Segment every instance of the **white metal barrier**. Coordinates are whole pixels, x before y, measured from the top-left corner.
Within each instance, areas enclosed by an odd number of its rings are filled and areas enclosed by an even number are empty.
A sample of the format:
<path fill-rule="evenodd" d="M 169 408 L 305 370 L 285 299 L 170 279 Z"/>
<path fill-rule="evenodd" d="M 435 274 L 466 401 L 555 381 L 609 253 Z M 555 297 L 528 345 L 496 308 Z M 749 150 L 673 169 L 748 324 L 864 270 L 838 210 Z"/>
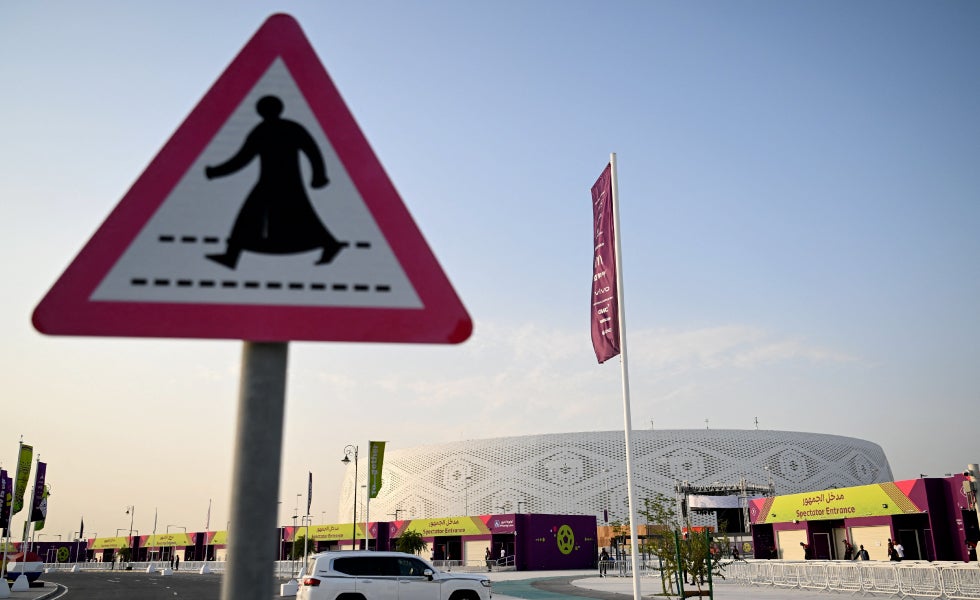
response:
<path fill-rule="evenodd" d="M 980 570 L 977 563 L 961 563 L 914 561 L 893 562 L 861 561 L 806 561 L 751 560 L 731 562 L 726 565 L 725 577 L 740 585 L 766 586 L 831 591 L 872 595 L 878 594 L 912 598 L 962 600 L 980 600 Z"/>
<path fill-rule="evenodd" d="M 977 563 L 955 563 L 941 568 L 944 597 L 951 599 L 964 599 L 969 600 L 980 599 L 980 569 L 974 567 Z"/>
<path fill-rule="evenodd" d="M 119 563 L 111 562 L 45 563 L 43 567 L 45 571 L 130 571 L 135 572 L 160 571 L 172 568 L 169 561 L 142 561 L 138 562 L 125 562 Z M 226 561 L 181 561 L 175 573 L 200 573 L 202 568 L 207 564 L 207 573 L 222 574 L 226 568 Z M 300 561 L 286 561 L 276 561 L 274 565 L 275 577 L 279 579 L 293 579 L 302 565 Z"/>

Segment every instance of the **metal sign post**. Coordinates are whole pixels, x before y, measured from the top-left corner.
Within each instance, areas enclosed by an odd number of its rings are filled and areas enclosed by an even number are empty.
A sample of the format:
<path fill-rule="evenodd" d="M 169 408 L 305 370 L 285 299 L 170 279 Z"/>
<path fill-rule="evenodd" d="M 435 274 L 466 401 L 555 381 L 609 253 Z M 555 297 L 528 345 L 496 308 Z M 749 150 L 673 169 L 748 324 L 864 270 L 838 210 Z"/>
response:
<path fill-rule="evenodd" d="M 228 535 L 227 571 L 222 586 L 221 600 L 266 600 L 273 588 L 273 571 L 269 566 L 276 560 L 276 511 L 282 449 L 288 343 L 244 342 L 243 348 L 231 498 L 231 517 Z"/>

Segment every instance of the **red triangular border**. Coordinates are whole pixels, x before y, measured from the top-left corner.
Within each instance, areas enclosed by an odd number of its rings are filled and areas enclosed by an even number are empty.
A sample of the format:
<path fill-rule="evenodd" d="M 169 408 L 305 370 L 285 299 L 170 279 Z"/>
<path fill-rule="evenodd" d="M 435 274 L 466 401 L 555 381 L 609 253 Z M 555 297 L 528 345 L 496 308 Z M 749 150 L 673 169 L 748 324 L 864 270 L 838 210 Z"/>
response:
<path fill-rule="evenodd" d="M 283 13 L 269 17 L 200 101 L 36 308 L 32 319 L 36 330 L 48 334 L 72 335 L 238 339 L 254 341 L 287 341 L 291 340 L 385 342 L 461 343 L 472 333 L 472 321 L 408 211 L 296 20 Z M 196 160 L 276 58 L 282 58 L 399 262 L 422 302 L 422 309 L 280 306 L 89 301 L 90 296 Z"/>

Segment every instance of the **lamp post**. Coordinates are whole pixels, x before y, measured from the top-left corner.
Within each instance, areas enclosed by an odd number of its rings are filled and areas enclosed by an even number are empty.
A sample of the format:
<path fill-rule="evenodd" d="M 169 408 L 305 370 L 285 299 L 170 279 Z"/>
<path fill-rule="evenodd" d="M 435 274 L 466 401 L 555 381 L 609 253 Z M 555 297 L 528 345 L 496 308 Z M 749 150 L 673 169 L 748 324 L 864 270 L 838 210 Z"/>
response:
<path fill-rule="evenodd" d="M 138 529 L 132 529 L 132 533 L 135 534 L 135 538 L 139 538 L 140 534 Z M 133 548 L 134 544 L 132 535 L 131 534 L 130 541 L 130 548 Z M 135 560 L 135 556 L 131 556 L 130 560 L 133 561 Z"/>
<path fill-rule="evenodd" d="M 356 549 L 357 536 L 356 535 L 357 493 L 357 489 L 358 451 L 358 446 L 349 444 L 344 449 L 344 456 L 341 462 L 347 466 L 351 462 L 350 457 L 353 453 L 355 470 L 354 473 L 354 496 L 353 501 L 352 548 Z"/>
<path fill-rule="evenodd" d="M 400 509 L 396 508 L 394 512 L 389 515 L 393 516 L 393 520 L 397 521 L 398 519 L 398 513 L 404 511 L 404 509 Z"/>
<path fill-rule="evenodd" d="M 472 476 L 466 476 L 465 479 L 465 507 L 464 516 L 469 516 L 468 492 L 469 485 L 472 480 Z"/>
<path fill-rule="evenodd" d="M 131 505 L 126 507 L 126 514 L 130 515 L 131 519 L 130 526 L 129 540 L 130 548 L 130 560 L 134 559 L 133 542 L 132 536 L 133 528 L 133 523 L 135 512 L 135 505 Z"/>
<path fill-rule="evenodd" d="M 604 519 L 607 526 L 609 523 L 609 517 L 610 499 L 608 479 L 608 475 L 603 476 L 606 497 L 605 501 L 604 514 Z M 606 468 L 602 470 L 604 474 L 609 474 L 610 469 Z"/>
<path fill-rule="evenodd" d="M 179 528 L 183 529 L 183 530 L 186 535 L 186 527 L 182 526 L 174 525 L 168 525 L 170 524 L 166 525 L 166 533 L 169 534 L 169 528 L 172 527 Z M 176 544 L 175 542 L 172 546 L 173 549 L 171 553 L 171 561 L 176 553 L 175 551 L 176 547 Z"/>

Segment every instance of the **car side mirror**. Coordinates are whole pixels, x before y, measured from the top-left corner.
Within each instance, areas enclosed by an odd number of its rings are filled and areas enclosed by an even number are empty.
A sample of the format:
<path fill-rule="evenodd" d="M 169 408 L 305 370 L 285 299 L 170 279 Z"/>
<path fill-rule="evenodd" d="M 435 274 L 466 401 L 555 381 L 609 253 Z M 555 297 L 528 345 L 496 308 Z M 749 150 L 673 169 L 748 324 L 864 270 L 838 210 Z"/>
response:
<path fill-rule="evenodd" d="M 430 581 L 432 581 L 434 577 L 434 573 L 432 569 L 427 569 L 423 570 L 423 575 Z"/>

